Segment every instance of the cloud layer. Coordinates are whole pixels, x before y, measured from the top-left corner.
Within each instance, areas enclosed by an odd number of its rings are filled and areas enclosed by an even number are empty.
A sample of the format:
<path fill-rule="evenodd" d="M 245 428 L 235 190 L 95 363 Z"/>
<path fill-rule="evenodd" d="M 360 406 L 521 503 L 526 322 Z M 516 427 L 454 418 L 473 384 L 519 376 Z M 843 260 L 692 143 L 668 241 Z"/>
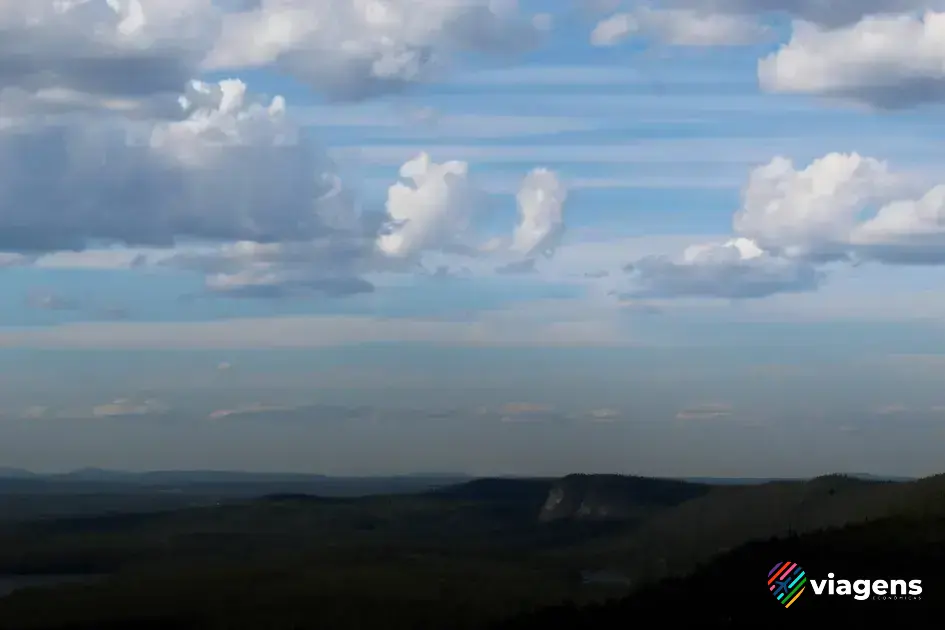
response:
<path fill-rule="evenodd" d="M 506 276 L 541 273 L 562 242 L 571 199 L 561 176 L 544 168 L 523 167 L 510 231 L 479 228 L 493 201 L 477 182 L 477 164 L 418 151 L 406 158 L 383 203 L 373 208 L 297 121 L 283 96 L 254 94 L 241 79 L 203 80 L 208 71 L 238 73 L 254 68 L 283 73 L 331 101 L 358 100 L 391 93 L 450 74 L 471 53 L 507 58 L 551 41 L 549 17 L 524 15 L 513 3 L 493 0 L 259 0 L 251 3 L 202 0 L 0 0 L 0 269 L 123 247 L 150 251 L 123 259 L 123 268 L 166 266 L 202 273 L 209 292 L 228 296 L 277 297 L 312 294 L 339 297 L 376 291 L 379 275 L 429 273 L 445 276 L 463 268 Z M 728 238 L 683 249 L 680 254 L 640 256 L 624 270 L 574 269 L 587 282 L 624 283 L 614 292 L 628 296 L 753 298 L 816 289 L 825 283 L 832 264 L 938 265 L 945 261 L 945 184 L 920 187 L 913 176 L 893 170 L 884 161 L 851 153 L 829 153 L 803 166 L 779 156 L 750 172 Z M 636 3 L 622 10 L 614 3 L 594 3 L 594 9 L 610 13 L 595 28 L 590 42 L 605 47 L 638 37 L 647 44 L 708 47 L 756 43 L 771 33 L 766 23 L 775 15 L 792 19 L 790 39 L 757 63 L 759 87 L 770 92 L 828 97 L 891 110 L 941 101 L 945 93 L 945 0 L 669 0 L 660 4 Z M 617 165 L 633 151 L 614 145 Z M 603 148 L 589 147 L 597 160 Z"/>
<path fill-rule="evenodd" d="M 514 54 L 540 44 L 549 26 L 548 18 L 532 19 L 507 3 L 484 0 L 268 0 L 252 3 L 221 3 L 210 0 L 41 0 L 29 3 L 0 2 L 0 189 L 0 267 L 29 265 L 53 256 L 117 246 L 168 252 L 132 258 L 128 268 L 159 264 L 206 273 L 208 290 L 227 295 L 270 297 L 307 293 L 340 296 L 374 290 L 365 273 L 412 271 L 424 253 L 459 246 L 478 253 L 477 245 L 465 243 L 465 231 L 482 198 L 468 178 L 467 162 L 434 163 L 424 154 L 405 163 L 384 208 L 360 208 L 359 192 L 348 186 L 322 148 L 301 131 L 281 96 L 254 95 L 241 79 L 207 82 L 196 78 L 207 70 L 265 68 L 281 70 L 332 99 L 360 99 L 398 90 L 448 71 L 454 53 Z M 527 220 L 533 239 L 559 229 L 562 214 L 539 206 Z"/>
<path fill-rule="evenodd" d="M 409 84 L 430 79 L 443 70 L 455 53 L 471 51 L 496 55 L 516 53 L 531 49 L 542 41 L 547 21 L 518 15 L 513 3 L 483 0 L 387 0 L 383 2 L 360 0 L 261 0 L 255 8 L 223 15 L 219 39 L 204 63 L 204 69 L 219 70 L 263 66 L 275 66 L 335 98 L 359 99 L 401 89 Z"/>

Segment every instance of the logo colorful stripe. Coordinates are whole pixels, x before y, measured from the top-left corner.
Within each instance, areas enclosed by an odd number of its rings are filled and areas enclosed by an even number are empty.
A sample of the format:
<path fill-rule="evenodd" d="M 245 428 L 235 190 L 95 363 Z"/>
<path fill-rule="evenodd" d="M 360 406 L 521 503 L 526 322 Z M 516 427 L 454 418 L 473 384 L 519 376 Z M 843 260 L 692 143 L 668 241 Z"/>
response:
<path fill-rule="evenodd" d="M 778 562 L 768 573 L 768 580 L 769 592 L 786 608 L 790 607 L 804 591 L 807 580 L 804 570 L 795 562 Z"/>

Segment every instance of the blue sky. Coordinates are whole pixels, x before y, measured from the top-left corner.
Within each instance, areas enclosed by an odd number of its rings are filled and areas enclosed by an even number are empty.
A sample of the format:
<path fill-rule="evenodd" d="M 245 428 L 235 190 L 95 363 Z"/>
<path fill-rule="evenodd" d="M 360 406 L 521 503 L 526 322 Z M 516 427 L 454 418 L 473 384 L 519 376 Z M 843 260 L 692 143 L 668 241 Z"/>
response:
<path fill-rule="evenodd" d="M 287 14 L 272 2 L 223 11 L 224 2 L 181 0 L 178 14 L 156 0 L 122 2 L 117 12 L 95 0 L 64 12 L 36 3 L 37 32 L 24 50 L 44 72 L 14 67 L 0 102 L 0 464 L 50 470 L 82 466 L 282 469 L 375 474 L 429 470 L 530 474 L 580 470 L 670 475 L 810 475 L 843 470 L 915 475 L 939 472 L 945 424 L 940 368 L 945 351 L 945 216 L 940 64 L 933 44 L 940 36 L 935 1 L 839 3 L 831 10 L 780 0 L 765 14 L 743 0 L 594 3 L 590 0 L 520 2 L 517 12 L 483 0 L 461 4 L 432 0 L 291 0 L 293 32 L 271 30 Z M 68 28 L 91 61 L 80 73 L 56 56 Z M 24 16 L 0 7 L 0 37 L 23 35 Z M 774 442 L 796 449 L 777 461 L 759 456 Z"/>

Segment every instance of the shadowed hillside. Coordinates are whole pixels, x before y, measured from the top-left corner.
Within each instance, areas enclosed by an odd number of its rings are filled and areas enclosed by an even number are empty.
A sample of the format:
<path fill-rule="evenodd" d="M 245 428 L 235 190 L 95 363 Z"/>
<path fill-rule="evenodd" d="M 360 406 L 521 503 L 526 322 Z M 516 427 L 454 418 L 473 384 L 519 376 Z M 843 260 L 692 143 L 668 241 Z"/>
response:
<path fill-rule="evenodd" d="M 945 515 L 945 477 L 937 476 L 906 483 L 866 481 L 845 476 L 833 475 L 802 482 L 773 482 L 761 485 L 716 487 L 701 496 L 655 514 L 636 528 L 604 541 L 593 541 L 570 553 L 577 553 L 594 565 L 620 570 L 640 582 L 670 576 L 689 570 L 693 565 L 738 546 L 746 541 L 807 532 L 904 514 L 925 515 Z"/>
<path fill-rule="evenodd" d="M 945 519 L 932 517 L 896 518 L 778 539 L 748 543 L 712 561 L 685 578 L 671 579 L 640 589 L 627 598 L 589 606 L 562 605 L 519 616 L 497 627 L 506 630 L 530 628 L 598 628 L 622 627 L 647 615 L 666 623 L 698 623 L 699 627 L 740 628 L 757 627 L 796 628 L 801 624 L 841 622 L 871 624 L 892 623 L 905 628 L 938 628 L 945 609 L 945 579 L 938 569 L 945 560 Z M 859 580 L 922 580 L 922 595 L 893 598 L 877 594 L 861 602 L 848 595 L 816 595 L 808 583 L 788 611 L 768 593 L 766 572 L 785 559 L 801 565 L 807 579 L 822 580 L 832 573 L 836 579 Z"/>
<path fill-rule="evenodd" d="M 613 475 L 570 475 L 558 481 L 552 486 L 539 515 L 540 521 L 547 522 L 564 519 L 586 520 L 631 519 L 643 516 L 654 508 L 674 506 L 707 493 L 710 489 L 710 485 L 680 481 Z"/>

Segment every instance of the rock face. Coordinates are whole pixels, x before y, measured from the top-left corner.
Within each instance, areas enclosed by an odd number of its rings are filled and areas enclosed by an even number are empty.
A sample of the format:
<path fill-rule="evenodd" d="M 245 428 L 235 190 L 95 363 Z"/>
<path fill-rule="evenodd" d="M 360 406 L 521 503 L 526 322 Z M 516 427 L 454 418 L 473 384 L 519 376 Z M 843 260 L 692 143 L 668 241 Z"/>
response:
<path fill-rule="evenodd" d="M 641 517 L 658 508 L 672 506 L 704 494 L 710 489 L 709 485 L 678 481 L 614 475 L 570 475 L 559 480 L 553 484 L 538 517 L 541 522 L 564 520 L 629 520 Z"/>

